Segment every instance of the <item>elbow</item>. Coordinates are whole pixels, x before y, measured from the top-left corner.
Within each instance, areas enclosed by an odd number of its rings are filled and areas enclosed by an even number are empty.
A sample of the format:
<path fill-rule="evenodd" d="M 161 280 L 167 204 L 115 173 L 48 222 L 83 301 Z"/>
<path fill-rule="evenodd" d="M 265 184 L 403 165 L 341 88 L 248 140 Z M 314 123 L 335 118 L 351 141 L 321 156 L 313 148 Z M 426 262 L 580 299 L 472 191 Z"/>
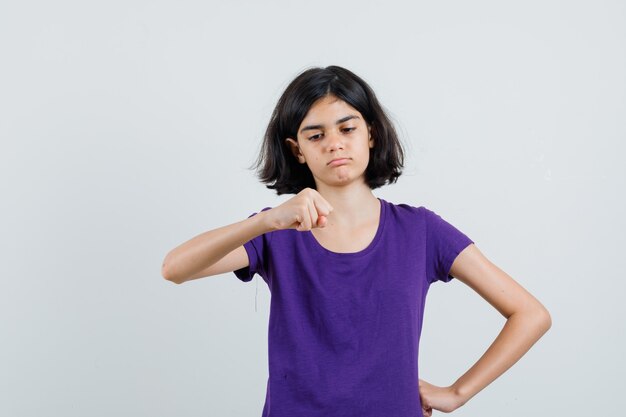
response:
<path fill-rule="evenodd" d="M 176 284 L 181 284 L 184 282 L 179 280 L 175 277 L 162 272 L 162 275 L 165 280 L 172 282 Z"/>
<path fill-rule="evenodd" d="M 527 308 L 515 313 L 514 316 L 518 316 L 521 320 L 525 320 L 528 326 L 541 337 L 544 334 L 552 327 L 552 319 L 548 310 L 540 303 L 536 303 L 531 307 Z"/>
<path fill-rule="evenodd" d="M 161 273 L 162 276 L 165 280 L 176 283 L 176 281 L 169 271 L 163 267 L 162 266 Z"/>
<path fill-rule="evenodd" d="M 537 327 L 542 335 L 546 333 L 550 329 L 552 325 L 552 320 L 551 316 L 549 312 L 543 305 L 539 305 L 537 308 L 533 309 L 532 313 L 529 313 Z"/>
<path fill-rule="evenodd" d="M 161 270 L 161 274 L 164 279 L 171 282 L 178 284 L 183 283 L 181 282 L 180 282 L 172 271 L 172 269 L 167 260 L 163 262 Z"/>
<path fill-rule="evenodd" d="M 545 330 L 544 332 L 546 332 L 551 328 L 552 324 L 552 319 L 550 314 L 548 310 L 544 307 L 542 307 L 540 315 L 541 324 L 542 324 Z"/>

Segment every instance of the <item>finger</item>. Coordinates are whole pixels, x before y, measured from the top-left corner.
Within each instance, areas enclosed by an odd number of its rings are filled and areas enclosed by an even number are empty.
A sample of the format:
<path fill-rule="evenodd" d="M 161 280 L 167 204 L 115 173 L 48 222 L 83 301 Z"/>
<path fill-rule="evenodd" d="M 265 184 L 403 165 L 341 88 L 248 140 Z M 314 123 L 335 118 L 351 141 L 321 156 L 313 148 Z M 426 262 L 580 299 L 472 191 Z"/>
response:
<path fill-rule="evenodd" d="M 318 218 L 317 221 L 317 227 L 325 227 L 328 222 L 328 216 L 333 209 L 324 199 L 321 203 L 319 200 L 314 200 L 314 204 Z"/>
<path fill-rule="evenodd" d="M 314 201 L 310 200 L 307 201 L 307 206 L 309 214 L 310 220 L 310 228 L 318 227 L 318 213 L 314 204 Z"/>
<path fill-rule="evenodd" d="M 296 214 L 294 224 L 296 224 L 296 230 L 301 230 L 302 226 L 302 217 L 300 214 Z"/>
<path fill-rule="evenodd" d="M 300 223 L 299 230 L 304 231 L 310 230 L 311 226 L 310 220 L 310 216 L 308 210 L 309 209 L 304 208 L 299 215 L 300 219 L 301 219 Z"/>
<path fill-rule="evenodd" d="M 317 225 L 320 227 L 325 227 L 327 224 L 327 217 L 323 215 L 319 215 L 318 218 Z"/>
<path fill-rule="evenodd" d="M 310 218 L 308 209 L 304 206 L 298 206 L 300 207 L 296 207 L 296 217 L 299 224 L 298 225 L 296 229 L 299 231 L 305 231 L 310 229 Z"/>
<path fill-rule="evenodd" d="M 333 208 L 330 203 L 319 194 L 314 199 L 314 203 L 317 210 L 319 214 L 327 216 L 328 215 L 333 211 Z"/>

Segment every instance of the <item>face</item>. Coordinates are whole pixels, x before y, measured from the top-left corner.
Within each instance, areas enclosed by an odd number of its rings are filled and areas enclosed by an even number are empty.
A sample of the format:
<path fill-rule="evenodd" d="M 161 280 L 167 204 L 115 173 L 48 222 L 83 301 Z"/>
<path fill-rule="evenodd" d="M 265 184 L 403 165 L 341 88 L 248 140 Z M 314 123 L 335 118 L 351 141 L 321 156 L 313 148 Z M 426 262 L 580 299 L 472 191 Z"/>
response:
<path fill-rule="evenodd" d="M 331 95 L 321 98 L 312 105 L 298 129 L 297 138 L 287 138 L 286 141 L 294 155 L 300 163 L 306 163 L 313 175 L 317 184 L 321 182 L 331 185 L 340 185 L 357 180 L 364 181 L 364 173 L 369 161 L 369 151 L 374 145 L 374 141 L 371 137 L 371 128 L 358 111 L 341 99 Z M 345 158 L 341 161 L 330 162 L 338 158 Z"/>

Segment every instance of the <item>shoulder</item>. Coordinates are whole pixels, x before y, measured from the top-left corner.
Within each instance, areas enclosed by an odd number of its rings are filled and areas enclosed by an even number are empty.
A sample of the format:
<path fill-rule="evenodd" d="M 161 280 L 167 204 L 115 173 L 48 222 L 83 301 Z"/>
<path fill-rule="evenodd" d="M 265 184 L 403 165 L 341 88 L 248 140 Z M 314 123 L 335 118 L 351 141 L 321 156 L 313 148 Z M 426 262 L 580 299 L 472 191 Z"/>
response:
<path fill-rule="evenodd" d="M 405 227 L 413 230 L 416 225 L 420 229 L 430 233 L 435 233 L 449 227 L 449 223 L 436 211 L 426 206 L 406 203 L 393 203 L 387 202 L 388 212 L 387 216 L 390 220 L 390 222 L 395 224 L 401 228 Z"/>
<path fill-rule="evenodd" d="M 395 203 L 381 198 L 382 202 L 389 208 L 393 210 L 400 211 L 412 211 L 419 210 L 421 206 L 417 206 L 406 203 Z"/>
<path fill-rule="evenodd" d="M 386 216 L 386 221 L 389 225 L 400 233 L 409 232 L 414 232 L 417 230 L 426 230 L 426 225 L 425 214 L 428 209 L 423 206 L 407 203 L 398 203 L 386 202 L 386 207 L 387 211 Z"/>
<path fill-rule="evenodd" d="M 422 217 L 430 213 L 434 213 L 432 211 L 422 205 L 417 205 L 406 203 L 395 203 L 383 200 L 386 204 L 391 214 L 395 215 L 396 217 L 413 218 L 418 217 Z"/>

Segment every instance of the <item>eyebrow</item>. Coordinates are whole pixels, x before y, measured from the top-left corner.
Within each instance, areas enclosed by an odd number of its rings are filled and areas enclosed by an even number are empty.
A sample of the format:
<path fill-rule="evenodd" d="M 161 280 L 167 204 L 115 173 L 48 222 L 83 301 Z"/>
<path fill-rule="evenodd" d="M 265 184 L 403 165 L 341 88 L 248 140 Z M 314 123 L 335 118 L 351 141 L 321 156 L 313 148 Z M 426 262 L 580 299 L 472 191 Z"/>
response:
<path fill-rule="evenodd" d="M 303 127 L 300 131 L 301 134 L 305 131 L 310 130 L 320 129 L 324 127 L 324 125 L 318 125 L 311 125 Z M 351 115 L 344 117 L 336 121 L 336 124 L 340 124 L 346 121 L 353 119 L 359 119 L 359 117 L 355 115 Z"/>

